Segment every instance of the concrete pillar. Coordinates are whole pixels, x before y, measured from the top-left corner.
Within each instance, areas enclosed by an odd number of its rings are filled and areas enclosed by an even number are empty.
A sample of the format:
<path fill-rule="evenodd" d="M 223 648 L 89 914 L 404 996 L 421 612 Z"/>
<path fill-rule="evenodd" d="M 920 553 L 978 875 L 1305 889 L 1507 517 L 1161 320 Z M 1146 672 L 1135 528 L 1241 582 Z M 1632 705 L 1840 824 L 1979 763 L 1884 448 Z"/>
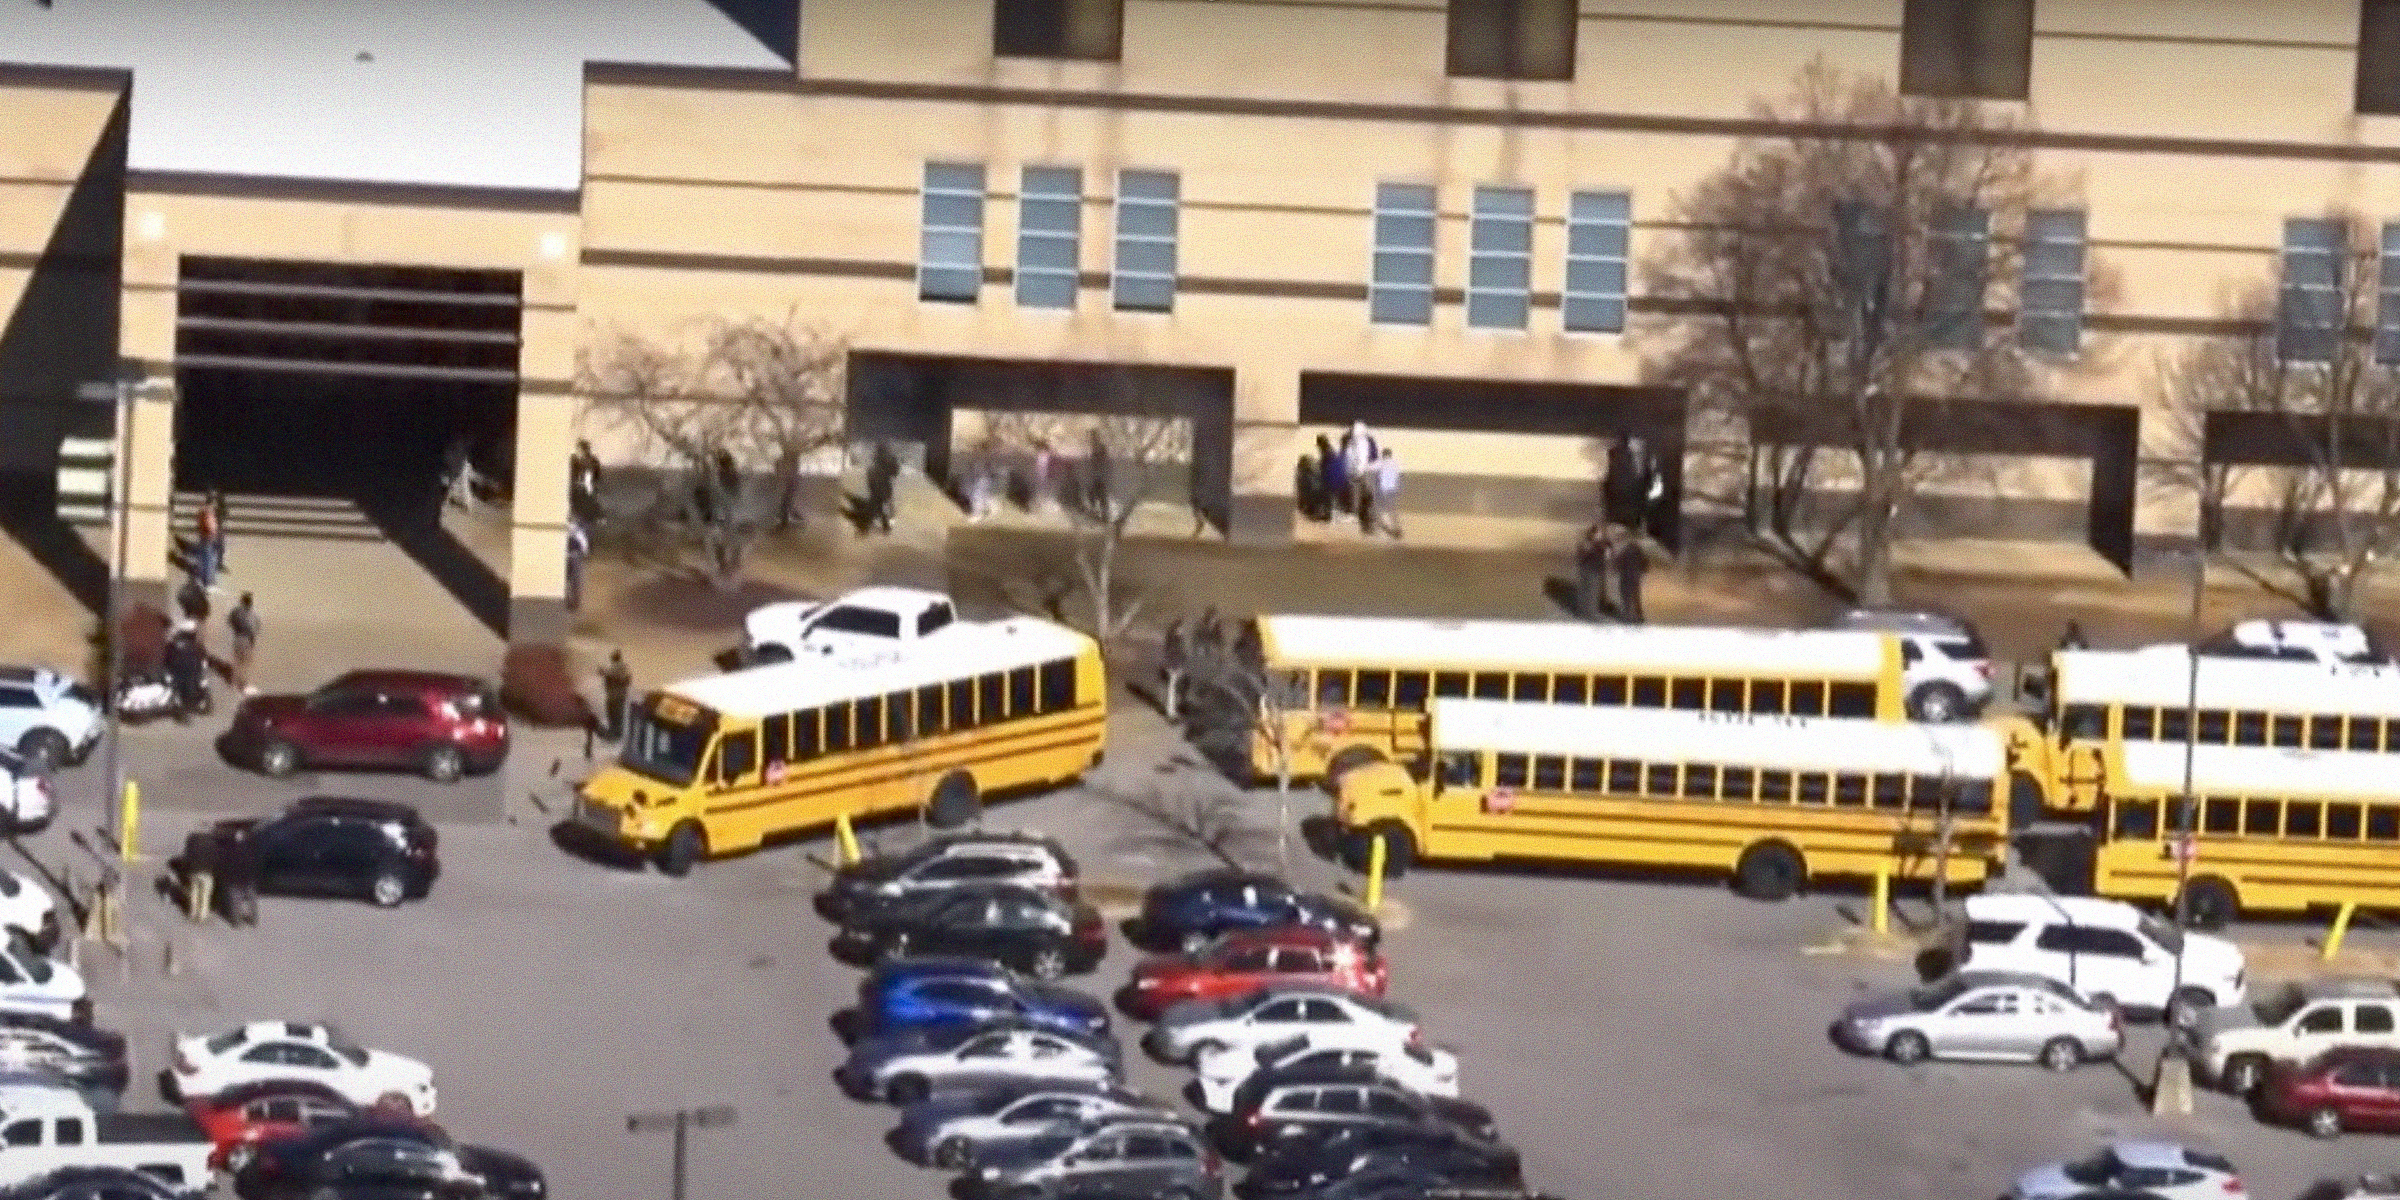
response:
<path fill-rule="evenodd" d="M 165 608 L 170 591 L 176 393 L 174 359 L 178 262 L 165 221 L 136 195 L 127 197 L 120 316 L 119 351 L 127 373 L 146 375 L 149 381 L 131 405 L 130 417 L 115 432 L 115 451 L 125 466 L 112 465 L 112 487 L 121 480 L 127 494 L 113 502 L 110 542 L 102 554 L 112 559 L 121 545 L 124 549 L 125 602 Z"/>
<path fill-rule="evenodd" d="M 577 332 L 569 239 L 563 232 L 544 237 L 541 263 L 525 273 L 511 512 L 509 641 L 514 645 L 564 644 L 571 624 L 565 601 L 567 524 L 569 515 L 569 457 L 574 449 L 577 406 L 572 384 Z"/>
<path fill-rule="evenodd" d="M 1293 470 L 1299 448 L 1297 435 L 1299 370 L 1291 365 L 1244 367 L 1236 372 L 1232 442 L 1231 497 L 1227 525 L 1228 540 L 1241 544 L 1275 544 L 1290 541 L 1297 517 Z"/>

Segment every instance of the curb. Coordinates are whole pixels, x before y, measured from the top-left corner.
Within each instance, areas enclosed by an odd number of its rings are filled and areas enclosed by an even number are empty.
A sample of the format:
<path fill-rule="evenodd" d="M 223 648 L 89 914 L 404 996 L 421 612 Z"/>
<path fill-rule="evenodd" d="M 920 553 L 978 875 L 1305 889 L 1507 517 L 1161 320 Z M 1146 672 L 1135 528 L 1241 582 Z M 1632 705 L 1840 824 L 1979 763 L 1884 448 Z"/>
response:
<path fill-rule="evenodd" d="M 2237 942 L 2254 980 L 2293 981 L 2332 977 L 2372 976 L 2389 979 L 2400 975 L 2400 955 L 2389 951 L 2345 947 L 2328 961 L 2320 945 L 2307 942 Z"/>
<path fill-rule="evenodd" d="M 1924 936 L 1892 932 L 1878 933 L 1869 928 L 1850 927 L 1838 931 L 1824 942 L 1802 946 L 1801 953 L 1813 957 L 1850 956 L 1902 962 L 1911 961 L 1931 946 Z"/>

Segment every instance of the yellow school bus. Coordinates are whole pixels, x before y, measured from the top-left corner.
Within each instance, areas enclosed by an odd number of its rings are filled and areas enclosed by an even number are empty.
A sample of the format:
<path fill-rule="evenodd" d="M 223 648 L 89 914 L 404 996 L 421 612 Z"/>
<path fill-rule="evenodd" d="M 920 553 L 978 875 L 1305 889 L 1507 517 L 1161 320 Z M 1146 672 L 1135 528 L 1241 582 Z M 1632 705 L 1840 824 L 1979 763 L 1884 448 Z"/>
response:
<path fill-rule="evenodd" d="M 578 789 L 575 822 L 679 876 L 702 858 L 753 849 L 772 836 L 826 825 L 844 813 L 854 818 L 915 810 L 938 829 L 972 821 L 986 796 L 1073 781 L 1099 761 L 1105 749 L 1107 688 L 1102 660 L 1093 640 L 1060 625 L 1024 617 L 954 627 L 908 653 L 848 661 L 815 660 L 766 666 L 688 681 L 645 696 L 632 714 L 619 757 Z"/>
<path fill-rule="evenodd" d="M 1902 639 L 1877 632 L 1595 624 L 1582 622 L 1468 621 L 1273 614 L 1256 618 L 1244 641 L 1270 694 L 1285 698 L 1258 716 L 1250 735 L 1250 765 L 1257 778 L 1330 779 L 1358 764 L 1381 760 L 1414 761 L 1425 753 L 1427 706 L 1437 699 L 1472 699 L 1700 714 L 1906 721 Z"/>
<path fill-rule="evenodd" d="M 1936 724 L 1436 698 L 1431 704 L 1431 755 L 1423 776 L 1389 761 L 1345 771 L 1335 787 L 1342 856 L 1357 870 L 1367 867 L 1374 839 L 1382 839 L 1389 874 L 1423 861 L 1534 860 L 1730 872 L 1745 894 L 1768 901 L 1787 898 L 1811 878 L 1876 876 L 1980 883 L 2004 860 L 2008 829 L 1994 793 L 2016 744 L 2033 733 L 2012 723 Z"/>

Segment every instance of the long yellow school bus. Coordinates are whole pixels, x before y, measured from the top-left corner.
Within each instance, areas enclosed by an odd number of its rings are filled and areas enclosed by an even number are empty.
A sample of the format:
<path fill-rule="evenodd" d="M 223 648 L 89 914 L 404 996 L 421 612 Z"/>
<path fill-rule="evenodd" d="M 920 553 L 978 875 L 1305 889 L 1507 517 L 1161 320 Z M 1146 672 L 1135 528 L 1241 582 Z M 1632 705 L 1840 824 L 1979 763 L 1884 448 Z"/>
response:
<path fill-rule="evenodd" d="M 769 837 L 853 817 L 918 810 L 938 829 L 972 821 L 986 795 L 1073 781 L 1099 761 L 1105 749 L 1107 686 L 1095 642 L 1064 626 L 1022 617 L 944 632 L 936 650 L 859 662 L 810 661 L 761 667 L 688 681 L 645 696 L 632 715 L 619 757 L 578 790 L 576 822 L 680 876 L 704 858 L 752 849 Z"/>
<path fill-rule="evenodd" d="M 1246 641 L 1257 658 L 1252 667 L 1289 701 L 1255 724 L 1250 736 L 1250 767 L 1258 778 L 1320 779 L 1375 760 L 1413 761 L 1425 752 L 1427 707 L 1436 699 L 1474 699 L 1703 714 L 1906 721 L 1902 640 L 1889 634 L 1860 631 L 1602 625 L 1580 622 L 1468 621 L 1270 614 L 1256 618 Z"/>
<path fill-rule="evenodd" d="M 2242 912 L 2292 913 L 2349 903 L 2400 912 L 2400 666 L 2199 655 L 2172 645 L 2124 651 L 2068 651 L 2054 656 L 2046 806 L 2054 812 L 2087 814 L 2093 838 L 2091 886 L 2100 896 L 2171 903 L 2185 879 L 2186 913 L 2193 924 L 2213 929 Z"/>
<path fill-rule="evenodd" d="M 1382 838 L 1391 874 L 1420 861 L 1538 860 L 1728 871 L 1747 896 L 1780 901 L 1814 878 L 1892 876 L 1970 884 L 1984 880 L 2005 856 L 2007 827 L 1994 793 L 2018 740 L 2035 735 L 2008 724 L 1927 724 L 1436 698 L 1431 713 L 1432 750 L 1424 777 L 1390 761 L 1343 772 L 1336 786 L 1336 815 L 1344 860 L 1364 870 L 1373 839 Z"/>

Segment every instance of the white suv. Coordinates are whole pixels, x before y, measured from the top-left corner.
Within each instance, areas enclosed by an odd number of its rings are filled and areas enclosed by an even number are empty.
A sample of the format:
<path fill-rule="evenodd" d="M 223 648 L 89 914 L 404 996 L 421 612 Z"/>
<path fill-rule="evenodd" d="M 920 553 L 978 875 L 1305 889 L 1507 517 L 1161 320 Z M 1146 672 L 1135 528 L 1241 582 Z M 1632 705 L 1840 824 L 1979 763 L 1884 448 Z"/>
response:
<path fill-rule="evenodd" d="M 2246 963 L 2240 949 L 2228 940 L 2182 931 L 2123 902 L 2095 898 L 2016 894 L 1983 894 L 1969 897 L 1953 949 L 1956 970 L 2022 971 L 2054 979 L 2099 1002 L 2133 1013 L 2161 1015 L 2185 1025 L 2209 1008 L 2243 1002 Z"/>
<path fill-rule="evenodd" d="M 1988 705 L 1994 695 L 1993 666 L 1989 650 L 1974 627 L 1963 619 L 1936 612 L 1855 608 L 1835 621 L 1836 628 L 1891 634 L 1900 641 L 1903 660 L 1902 677 L 1907 712 L 1912 719 L 1937 723 L 1969 719 Z"/>
<path fill-rule="evenodd" d="M 99 698 L 86 687 L 51 670 L 33 667 L 0 667 L 0 746 L 15 748 L 40 773 L 80 760 L 88 754 L 101 735 L 102 724 Z"/>
<path fill-rule="evenodd" d="M 2235 1095 L 2247 1095 L 2258 1086 L 2271 1062 L 2305 1062 L 2339 1045 L 2400 1049 L 2400 987 L 2384 979 L 2328 979 L 2277 987 L 2251 1005 L 2219 1007 L 2201 1015 L 2197 1025 L 2202 1064 L 2207 1076 Z"/>

